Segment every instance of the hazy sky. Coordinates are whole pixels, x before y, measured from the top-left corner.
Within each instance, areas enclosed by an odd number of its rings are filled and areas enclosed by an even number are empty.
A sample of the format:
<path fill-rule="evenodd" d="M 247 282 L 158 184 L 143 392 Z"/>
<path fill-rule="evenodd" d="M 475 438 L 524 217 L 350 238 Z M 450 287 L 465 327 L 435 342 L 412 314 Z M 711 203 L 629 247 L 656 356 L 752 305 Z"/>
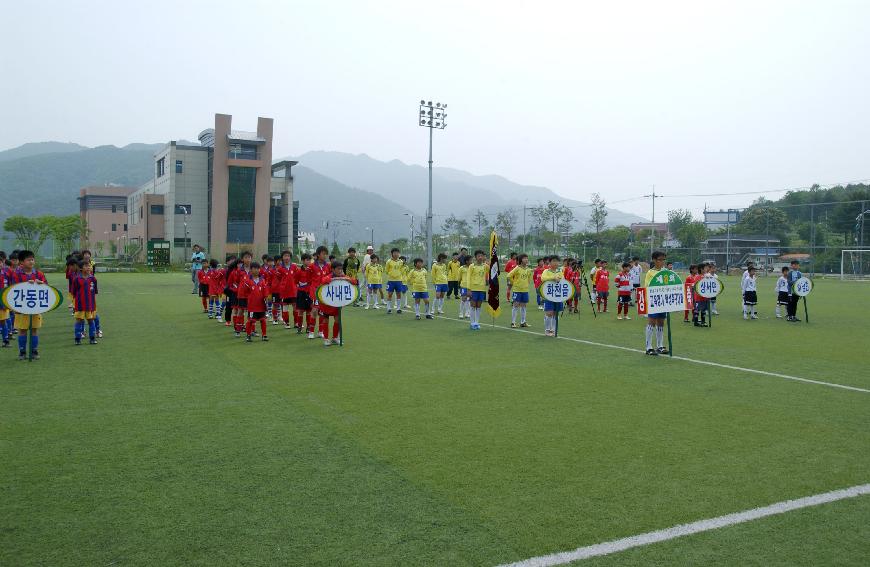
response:
<path fill-rule="evenodd" d="M 92 145 L 191 139 L 213 123 L 213 112 L 233 113 L 235 128 L 255 129 L 257 115 L 276 118 L 276 157 L 323 148 L 423 164 L 427 158 L 427 136 L 415 123 L 420 98 L 448 102 L 448 129 L 436 133 L 435 163 L 482 173 L 497 173 L 523 183 L 546 185 L 567 197 L 585 200 L 596 190 L 617 208 L 649 216 L 650 199 L 619 202 L 649 193 L 652 183 L 662 195 L 772 190 L 870 178 L 870 3 L 864 0 L 684 2 L 520 2 L 360 2 L 74 1 L 5 2 L 0 51 L 0 150 L 35 141 L 56 140 Z M 685 206 L 697 210 L 748 204 L 755 196 L 662 199 L 656 211 Z"/>

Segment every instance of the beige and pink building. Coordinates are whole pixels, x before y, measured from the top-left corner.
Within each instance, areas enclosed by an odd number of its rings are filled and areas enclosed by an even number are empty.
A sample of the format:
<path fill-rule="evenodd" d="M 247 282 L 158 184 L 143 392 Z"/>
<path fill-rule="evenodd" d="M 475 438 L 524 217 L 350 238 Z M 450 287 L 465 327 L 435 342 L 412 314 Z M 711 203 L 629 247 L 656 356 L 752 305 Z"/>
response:
<path fill-rule="evenodd" d="M 124 249 L 128 236 L 128 216 L 127 211 L 128 197 L 136 191 L 135 187 L 109 186 L 90 186 L 80 189 L 79 196 L 80 215 L 87 225 L 87 237 L 82 245 L 101 255 L 113 253 L 118 253 Z"/>
<path fill-rule="evenodd" d="M 298 205 L 293 199 L 292 160 L 272 164 L 273 119 L 258 117 L 256 131 L 234 130 L 231 115 L 216 114 L 214 126 L 199 133 L 199 144 L 171 141 L 154 155 L 154 177 L 127 196 L 127 223 L 130 239 L 144 256 L 149 241 L 169 241 L 171 262 L 182 263 L 189 259 L 193 245 L 198 244 L 205 249 L 208 256 L 223 262 L 229 253 L 250 250 L 258 257 L 264 253 L 276 253 L 286 248 L 293 248 L 298 227 Z"/>

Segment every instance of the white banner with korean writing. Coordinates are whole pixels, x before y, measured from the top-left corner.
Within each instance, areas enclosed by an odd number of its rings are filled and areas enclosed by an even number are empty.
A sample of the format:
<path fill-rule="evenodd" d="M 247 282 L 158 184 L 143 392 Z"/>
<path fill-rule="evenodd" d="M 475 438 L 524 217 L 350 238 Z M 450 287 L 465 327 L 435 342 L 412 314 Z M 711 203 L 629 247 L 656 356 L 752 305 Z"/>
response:
<path fill-rule="evenodd" d="M 322 304 L 329 306 L 338 308 L 352 304 L 358 299 L 359 293 L 357 286 L 348 280 L 342 279 L 335 279 L 319 287 L 316 293 L 318 301 Z"/>
<path fill-rule="evenodd" d="M 41 284 L 30 281 L 13 285 L 3 290 L 2 297 L 3 305 L 8 309 L 21 314 L 28 315 L 43 314 L 56 308 L 61 304 L 63 297 L 60 291 L 55 288 L 45 284 Z"/>
<path fill-rule="evenodd" d="M 562 279 L 563 280 L 552 280 L 543 282 L 539 289 L 541 296 L 546 300 L 555 303 L 560 303 L 570 300 L 575 295 L 575 289 L 573 285 L 570 281 Z"/>

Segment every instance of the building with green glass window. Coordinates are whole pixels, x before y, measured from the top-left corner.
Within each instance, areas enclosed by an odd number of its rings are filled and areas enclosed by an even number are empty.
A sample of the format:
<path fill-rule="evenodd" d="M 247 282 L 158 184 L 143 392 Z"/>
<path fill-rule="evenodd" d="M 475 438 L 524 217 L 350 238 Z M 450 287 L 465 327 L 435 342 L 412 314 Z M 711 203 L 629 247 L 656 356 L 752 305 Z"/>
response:
<path fill-rule="evenodd" d="M 216 114 L 214 127 L 201 131 L 198 145 L 182 141 L 171 141 L 154 155 L 154 177 L 128 197 L 128 223 L 130 241 L 144 251 L 148 241 L 170 241 L 172 263 L 184 263 L 189 257 L 194 244 L 204 247 L 209 256 L 222 261 L 230 254 L 249 249 L 258 257 L 264 253 L 276 253 L 295 244 L 298 205 L 293 202 L 293 179 L 290 168 L 297 162 L 287 161 L 272 164 L 273 119 L 259 117 L 256 131 L 234 130 L 231 115 Z"/>

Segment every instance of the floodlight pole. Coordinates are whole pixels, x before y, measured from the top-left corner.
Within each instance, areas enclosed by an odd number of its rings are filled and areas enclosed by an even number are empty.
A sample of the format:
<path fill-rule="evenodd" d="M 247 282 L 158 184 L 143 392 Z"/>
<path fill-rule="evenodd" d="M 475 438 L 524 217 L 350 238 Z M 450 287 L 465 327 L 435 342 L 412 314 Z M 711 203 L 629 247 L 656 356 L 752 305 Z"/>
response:
<path fill-rule="evenodd" d="M 433 130 L 436 128 L 443 130 L 446 126 L 446 104 L 437 102 L 433 105 L 432 101 L 421 100 L 419 109 L 418 124 L 429 129 L 428 185 L 428 204 L 426 216 L 427 248 L 427 255 L 426 266 L 431 266 L 433 262 L 433 229 L 432 225 L 433 221 Z"/>

